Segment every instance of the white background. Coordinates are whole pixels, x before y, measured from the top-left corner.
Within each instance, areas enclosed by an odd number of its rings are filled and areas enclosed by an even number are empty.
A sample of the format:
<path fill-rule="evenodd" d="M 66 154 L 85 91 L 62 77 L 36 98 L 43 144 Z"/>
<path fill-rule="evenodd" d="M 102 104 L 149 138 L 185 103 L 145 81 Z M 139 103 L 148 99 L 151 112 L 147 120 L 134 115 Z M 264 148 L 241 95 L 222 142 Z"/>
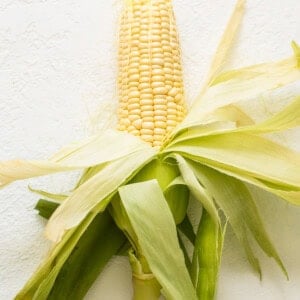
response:
<path fill-rule="evenodd" d="M 101 108 L 105 113 L 116 106 L 115 74 L 116 70 L 117 24 L 120 0 L 0 0 L 0 160 L 15 158 L 45 158 L 69 142 L 80 139 L 88 134 L 88 128 L 96 129 L 100 127 L 96 121 L 97 109 L 102 102 Z M 291 281 L 287 282 L 274 263 L 258 251 L 264 271 L 261 283 L 246 262 L 243 252 L 230 231 L 227 237 L 217 299 L 224 300 L 256 299 L 271 300 L 300 300 L 300 208 L 293 207 L 264 193 L 258 193 L 257 197 L 267 228 L 289 271 Z M 11 299 L 27 280 L 46 253 L 49 245 L 43 236 L 44 223 L 33 210 L 37 197 L 27 191 L 28 181 L 16 183 L 0 191 L 0 300 Z M 284 57 L 291 55 L 290 42 L 293 38 L 300 41 L 300 0 L 248 0 L 246 16 L 227 67 L 236 67 Z M 234 0 L 173 0 L 182 44 L 187 97 L 190 102 L 199 91 L 211 57 L 234 4 Z M 126 259 L 115 259 L 103 273 L 85 299 L 126 300 L 131 298 L 130 273 Z M 42 187 L 59 193 L 73 186 L 74 176 L 60 175 L 30 180 L 32 187 Z M 100 124 L 114 122 L 105 115 Z M 295 134 L 292 145 L 297 146 Z"/>

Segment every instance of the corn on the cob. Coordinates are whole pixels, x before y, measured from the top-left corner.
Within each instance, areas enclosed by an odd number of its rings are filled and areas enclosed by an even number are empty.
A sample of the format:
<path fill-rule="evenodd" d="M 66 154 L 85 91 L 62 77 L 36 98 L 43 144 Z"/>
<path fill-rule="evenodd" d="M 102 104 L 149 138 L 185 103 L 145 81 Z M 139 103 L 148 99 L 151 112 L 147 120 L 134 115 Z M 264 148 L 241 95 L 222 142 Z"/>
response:
<path fill-rule="evenodd" d="M 121 19 L 119 57 L 119 74 L 118 81 L 120 105 L 118 112 L 118 129 L 139 136 L 154 147 L 160 147 L 165 137 L 186 116 L 186 109 L 183 92 L 183 83 L 180 50 L 171 0 L 131 0 L 126 3 Z"/>

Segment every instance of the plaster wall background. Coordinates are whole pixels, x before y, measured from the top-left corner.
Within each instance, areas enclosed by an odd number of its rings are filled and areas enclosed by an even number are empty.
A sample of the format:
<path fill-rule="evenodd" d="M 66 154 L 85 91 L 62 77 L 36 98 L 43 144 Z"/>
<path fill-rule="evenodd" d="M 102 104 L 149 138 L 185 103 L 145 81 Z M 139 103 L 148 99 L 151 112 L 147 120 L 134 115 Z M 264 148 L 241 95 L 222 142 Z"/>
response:
<path fill-rule="evenodd" d="M 65 144 L 77 140 L 102 127 L 114 122 L 107 112 L 115 108 L 117 103 L 115 83 L 118 12 L 121 0 L 0 0 L 0 160 L 16 158 L 45 158 Z M 295 208 L 265 193 L 257 193 L 258 203 L 264 214 L 266 226 L 288 269 L 291 278 L 288 282 L 273 263 L 258 250 L 264 271 L 261 283 L 247 263 L 242 250 L 230 231 L 227 235 L 217 299 L 222 300 L 300 300 L 300 208 Z M 26 190 L 29 183 L 35 188 L 41 187 L 58 193 L 70 188 L 76 180 L 76 175 L 56 175 L 13 184 L 0 192 L 0 300 L 10 300 L 27 280 L 47 252 L 49 244 L 43 237 L 44 223 L 33 209 L 37 197 Z M 248 0 L 244 21 L 227 67 L 237 67 L 286 57 L 291 54 L 290 42 L 294 39 L 300 41 L 300 0 Z M 199 91 L 212 56 L 235 2 L 231 0 L 173 0 L 178 23 L 182 46 L 187 97 L 190 102 Z M 85 299 L 126 300 L 131 298 L 130 271 L 126 260 L 118 258 L 111 262 L 89 292 Z M 281 137 L 299 150 L 299 135 L 295 131 Z M 100 123 L 96 123 L 99 105 L 105 114 Z M 273 107 L 268 107 L 264 113 L 272 113 Z M 300 91 L 297 86 L 293 89 Z"/>

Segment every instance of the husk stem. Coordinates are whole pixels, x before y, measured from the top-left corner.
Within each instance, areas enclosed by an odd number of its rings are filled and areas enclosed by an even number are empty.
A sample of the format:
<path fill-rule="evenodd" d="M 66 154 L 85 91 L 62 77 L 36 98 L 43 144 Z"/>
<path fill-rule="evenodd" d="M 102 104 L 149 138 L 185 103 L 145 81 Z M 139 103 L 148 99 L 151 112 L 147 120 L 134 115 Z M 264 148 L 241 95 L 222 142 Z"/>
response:
<path fill-rule="evenodd" d="M 139 258 L 141 259 L 137 259 L 132 249 L 129 253 L 129 258 L 132 270 L 132 276 L 133 290 L 134 294 L 133 296 L 133 300 L 156 300 L 160 297 L 161 291 L 161 287 L 159 283 L 155 277 L 150 270 L 147 262 L 144 257 Z"/>
<path fill-rule="evenodd" d="M 132 270 L 132 278 L 134 293 L 133 299 L 138 300 L 157 300 L 160 295 L 160 285 L 151 271 L 147 262 L 139 245 L 137 237 L 132 227 L 126 212 L 121 203 L 118 193 L 112 200 L 109 210 L 118 227 L 124 232 L 133 247 L 128 254 Z M 163 157 L 157 157 L 145 166 L 129 183 L 135 183 L 156 179 L 162 191 L 165 191 L 172 181 L 180 175 L 178 167 L 175 160 L 164 160 Z M 178 223 L 182 222 L 182 221 L 186 215 L 186 211 L 189 199 L 189 191 L 181 186 L 173 188 L 173 191 L 165 194 L 166 199 L 173 214 L 174 220 Z M 175 205 L 175 203 L 180 201 L 181 205 Z"/>

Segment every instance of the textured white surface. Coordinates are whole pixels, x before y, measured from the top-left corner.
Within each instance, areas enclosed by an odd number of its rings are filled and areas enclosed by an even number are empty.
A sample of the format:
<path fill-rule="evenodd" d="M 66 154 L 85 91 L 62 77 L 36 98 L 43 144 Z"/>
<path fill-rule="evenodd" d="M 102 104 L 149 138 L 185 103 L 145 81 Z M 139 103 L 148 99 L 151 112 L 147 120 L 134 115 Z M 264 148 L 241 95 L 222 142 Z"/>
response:
<path fill-rule="evenodd" d="M 0 0 L 0 160 L 18 157 L 29 158 L 45 158 L 63 145 L 87 135 L 88 122 L 94 114 L 100 103 L 116 105 L 115 78 L 116 36 L 118 9 L 121 0 Z M 259 205 L 263 211 L 267 228 L 278 248 L 289 271 L 290 281 L 286 281 L 274 264 L 259 252 L 264 270 L 264 277 L 262 282 L 255 276 L 246 261 L 242 251 L 231 233 L 227 236 L 218 294 L 220 300 L 260 299 L 267 300 L 300 300 L 300 208 L 292 207 L 264 193 L 257 193 Z M 26 190 L 28 182 L 18 182 L 0 192 L 0 300 L 11 299 L 32 273 L 47 251 L 48 245 L 43 236 L 44 223 L 36 214 L 33 207 L 37 198 Z M 228 66 L 240 66 L 284 57 L 292 53 L 289 44 L 292 39 L 300 40 L 300 0 L 248 0 L 247 10 L 239 36 Z M 174 0 L 175 7 L 182 44 L 187 96 L 190 101 L 198 93 L 210 60 L 234 4 L 234 0 Z M 85 299 L 126 300 L 131 298 L 130 273 L 127 262 L 123 259 L 116 259 L 103 273 Z M 72 186 L 75 177 L 58 175 L 29 181 L 33 186 L 48 188 L 53 191 L 63 191 Z"/>

